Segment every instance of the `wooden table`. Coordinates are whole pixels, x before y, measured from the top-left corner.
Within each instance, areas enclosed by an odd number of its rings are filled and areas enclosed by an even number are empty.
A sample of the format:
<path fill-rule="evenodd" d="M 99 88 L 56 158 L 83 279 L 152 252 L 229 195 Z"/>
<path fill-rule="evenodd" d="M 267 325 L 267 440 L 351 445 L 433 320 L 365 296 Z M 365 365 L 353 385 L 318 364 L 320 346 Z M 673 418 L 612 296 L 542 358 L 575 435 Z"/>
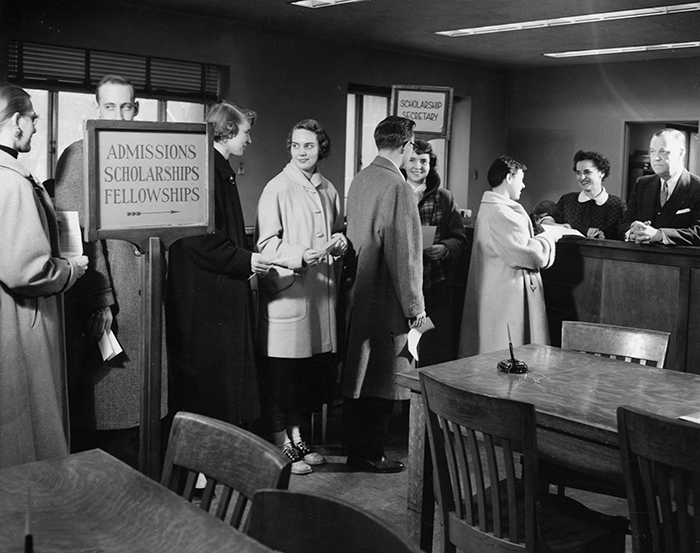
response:
<path fill-rule="evenodd" d="M 429 451 L 425 446 L 425 422 L 419 382 L 419 370 L 439 376 L 454 386 L 480 393 L 533 403 L 537 411 L 538 445 L 541 454 L 552 461 L 612 481 L 620 481 L 622 474 L 617 435 L 616 410 L 619 405 L 629 405 L 671 417 L 700 411 L 700 375 L 653 368 L 535 344 L 515 348 L 515 356 L 529 365 L 530 372 L 524 375 L 507 374 L 497 371 L 497 361 L 510 357 L 507 350 L 462 359 L 421 369 L 414 369 L 397 375 L 397 383 L 411 389 L 409 444 L 408 488 L 409 533 L 426 552 L 431 550 L 434 513 L 434 498 L 432 488 L 432 472 Z"/>
<path fill-rule="evenodd" d="M 31 506 L 31 531 L 36 552 L 86 553 L 141 552 L 155 553 L 270 552 L 268 548 L 210 515 L 129 466 L 100 450 L 92 450 L 62 458 L 26 464 L 0 470 L 0 551 L 7 553 L 24 551 L 24 535 L 27 497 Z"/>

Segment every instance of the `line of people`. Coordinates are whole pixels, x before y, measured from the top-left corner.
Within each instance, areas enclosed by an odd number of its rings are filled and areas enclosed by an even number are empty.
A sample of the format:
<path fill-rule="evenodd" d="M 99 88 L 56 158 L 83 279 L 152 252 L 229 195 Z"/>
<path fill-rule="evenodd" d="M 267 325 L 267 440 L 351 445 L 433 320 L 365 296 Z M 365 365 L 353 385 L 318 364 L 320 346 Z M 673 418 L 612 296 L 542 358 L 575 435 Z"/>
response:
<path fill-rule="evenodd" d="M 307 474 L 326 460 L 301 436 L 301 413 L 323 401 L 343 357 L 343 438 L 351 467 L 372 472 L 400 472 L 402 463 L 385 457 L 385 422 L 397 399 L 407 399 L 408 391 L 395 386 L 395 374 L 414 365 L 407 346 L 409 328 L 422 326 L 428 312 L 438 325 L 421 344 L 422 365 L 505 348 L 508 322 L 513 345 L 549 341 L 540 270 L 553 264 L 556 244 L 566 223 L 590 238 L 608 238 L 616 233 L 635 243 L 700 245 L 700 179 L 684 170 L 684 134 L 666 128 L 652 137 L 649 154 L 655 175 L 639 179 L 623 216 L 621 200 L 607 193 L 601 183 L 609 175 L 609 162 L 597 152 L 577 152 L 573 166 L 582 191 L 561 197 L 554 221 L 531 219 L 517 200 L 524 186 L 525 165 L 505 155 L 495 160 L 487 174 L 491 190 L 484 193 L 476 226 L 458 349 L 451 334 L 452 289 L 449 276 L 452 265 L 469 246 L 454 198 L 441 187 L 435 170 L 437 159 L 429 143 L 415 139 L 413 121 L 391 115 L 376 126 L 374 137 L 379 155 L 353 179 L 347 199 L 347 226 L 336 188 L 321 174 L 318 164 L 330 154 L 330 139 L 318 122 L 307 118 L 292 128 L 286 142 L 290 163 L 264 187 L 257 211 L 254 244 L 249 245 L 231 156 L 241 156 L 250 144 L 257 113 L 223 100 L 211 106 L 206 119 L 214 128 L 215 194 L 215 233 L 181 239 L 170 247 L 166 288 L 163 381 L 168 383 L 161 406 L 161 416 L 185 409 L 243 426 L 262 417 L 273 440 L 291 460 L 295 474 Z M 38 118 L 25 91 L 13 85 L 0 86 L 0 230 L 3 234 L 0 301 L 0 467 L 66 453 L 70 439 L 73 451 L 119 443 L 119 454 L 136 463 L 141 388 L 140 299 L 141 252 L 127 241 L 105 240 L 84 244 L 85 255 L 67 259 L 58 250 L 56 220 L 48 194 L 17 161 L 18 153 L 28 151 Z M 63 152 L 56 169 L 55 201 L 58 209 L 78 211 L 84 222 L 83 149 L 81 140 Z M 139 112 L 132 84 L 115 75 L 105 77 L 96 89 L 99 118 L 131 121 Z M 108 328 L 116 330 L 125 352 L 104 362 L 96 342 Z M 435 243 L 422 246 L 422 226 L 435 226 Z M 66 339 L 64 352 L 61 304 L 65 296 Z M 258 304 L 251 289 L 251 276 L 257 276 Z"/>
<path fill-rule="evenodd" d="M 293 127 L 286 142 L 291 161 L 263 190 L 257 212 L 254 249 L 249 246 L 231 156 L 241 156 L 250 144 L 257 113 L 223 100 L 210 107 L 206 119 L 214 126 L 215 200 L 215 233 L 181 239 L 169 248 L 165 314 L 162 416 L 186 409 L 244 426 L 262 416 L 273 440 L 291 460 L 295 474 L 305 474 L 326 460 L 301 437 L 301 413 L 319 403 L 336 377 L 341 352 L 345 357 L 343 429 L 349 464 L 358 469 L 379 472 L 398 472 L 403 465 L 384 456 L 384 418 L 406 393 L 395 386 L 394 374 L 413 365 L 407 346 L 408 329 L 421 326 L 426 318 L 424 287 L 438 318 L 445 317 L 449 267 L 468 245 L 456 204 L 449 192 L 440 189 L 435 168 L 437 160 L 428 143 L 415 140 L 412 120 L 389 116 L 374 131 L 379 156 L 354 179 L 349 199 L 347 228 L 336 188 L 319 172 L 318 163 L 330 154 L 330 139 L 318 122 L 307 118 Z M 141 251 L 126 241 L 106 239 L 84 244 L 84 257 L 60 257 L 53 206 L 45 190 L 16 161 L 18 152 L 28 151 L 37 118 L 27 94 L 17 86 L 0 87 L 0 170 L 4 171 L 1 192 L 3 251 L 2 292 L 12 300 L 2 302 L 0 437 L 0 467 L 68 453 L 94 447 L 106 448 L 132 464 L 136 464 L 141 387 L 140 300 Z M 55 199 L 57 209 L 79 212 L 80 222 L 85 222 L 83 141 L 77 141 L 62 154 L 56 168 Z M 98 118 L 132 121 L 140 110 L 132 84 L 117 75 L 108 75 L 96 86 Z M 124 351 L 109 361 L 102 358 L 98 345 L 99 338 L 108 330 L 116 331 Z M 453 358 L 454 350 L 447 331 L 434 346 L 425 345 L 424 352 Z M 435 243 L 422 250 L 421 224 L 436 226 Z M 251 276 L 257 276 L 258 310 L 251 289 Z M 65 298 L 65 352 L 60 302 Z"/>

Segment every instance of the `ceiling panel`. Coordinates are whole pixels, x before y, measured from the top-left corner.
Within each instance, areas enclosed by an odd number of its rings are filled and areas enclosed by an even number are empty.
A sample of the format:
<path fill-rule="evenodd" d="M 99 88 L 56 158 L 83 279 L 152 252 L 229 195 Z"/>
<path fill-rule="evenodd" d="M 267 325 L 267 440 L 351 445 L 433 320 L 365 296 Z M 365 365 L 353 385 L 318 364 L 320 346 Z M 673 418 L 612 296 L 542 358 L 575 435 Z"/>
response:
<path fill-rule="evenodd" d="M 506 67 L 547 66 L 566 64 L 645 60 L 678 57 L 700 56 L 698 48 L 558 60 L 544 57 L 542 53 L 700 40 L 700 12 L 694 12 L 662 16 L 466 37 L 452 38 L 436 35 L 435 31 L 587 14 L 598 12 L 680 4 L 684 1 L 663 2 L 644 0 L 535 0 L 375 0 L 320 9 L 306 9 L 292 6 L 285 0 L 121 0 L 139 6 L 147 6 L 230 19 L 237 22 L 338 41 L 424 54 Z"/>

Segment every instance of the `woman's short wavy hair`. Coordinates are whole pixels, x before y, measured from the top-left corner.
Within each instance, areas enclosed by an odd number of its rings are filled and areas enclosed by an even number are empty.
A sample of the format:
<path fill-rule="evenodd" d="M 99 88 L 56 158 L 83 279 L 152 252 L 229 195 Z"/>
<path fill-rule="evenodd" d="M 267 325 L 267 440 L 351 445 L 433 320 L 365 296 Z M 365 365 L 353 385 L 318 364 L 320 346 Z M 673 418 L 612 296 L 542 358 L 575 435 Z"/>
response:
<path fill-rule="evenodd" d="M 576 171 L 576 166 L 578 162 L 587 160 L 591 161 L 598 170 L 603 173 L 602 181 L 610 175 L 610 163 L 608 159 L 598 152 L 580 150 L 574 155 L 573 162 L 573 170 Z"/>
<path fill-rule="evenodd" d="M 331 151 L 331 140 L 321 125 L 315 119 L 305 119 L 296 124 L 289 133 L 287 140 L 287 150 L 291 152 L 292 136 L 295 130 L 306 130 L 315 133 L 316 135 L 319 147 L 319 161 L 329 156 Z"/>
<path fill-rule="evenodd" d="M 252 110 L 241 107 L 231 102 L 224 100 L 220 100 L 211 106 L 205 120 L 214 124 L 214 141 L 219 142 L 237 136 L 239 131 L 239 127 L 244 121 L 248 121 L 252 128 L 257 120 L 257 114 Z"/>

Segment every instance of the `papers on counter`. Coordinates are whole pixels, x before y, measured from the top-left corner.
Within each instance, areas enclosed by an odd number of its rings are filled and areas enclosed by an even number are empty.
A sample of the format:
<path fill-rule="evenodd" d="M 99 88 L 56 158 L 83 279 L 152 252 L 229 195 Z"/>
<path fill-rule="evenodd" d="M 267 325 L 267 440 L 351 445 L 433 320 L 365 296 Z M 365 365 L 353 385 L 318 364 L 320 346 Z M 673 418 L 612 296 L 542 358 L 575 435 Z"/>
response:
<path fill-rule="evenodd" d="M 408 335 L 408 350 L 417 362 L 419 358 L 418 353 L 418 345 L 421 338 L 424 333 L 435 328 L 429 316 L 426 319 L 422 326 L 417 328 L 410 328 Z"/>
<path fill-rule="evenodd" d="M 566 227 L 558 225 L 543 225 L 544 232 L 540 235 L 548 236 L 556 241 L 563 236 L 570 236 L 585 237 L 582 233 L 575 229 L 566 228 Z"/>
<path fill-rule="evenodd" d="M 123 350 L 111 329 L 106 332 L 104 332 L 98 343 L 104 361 L 109 361 L 123 351 Z"/>
<path fill-rule="evenodd" d="M 698 424 L 700 424 L 700 412 L 696 412 L 687 415 L 683 415 L 678 417 L 678 419 L 679 419 L 691 422 Z"/>
<path fill-rule="evenodd" d="M 59 242 L 61 253 L 67 257 L 71 257 L 83 255 L 82 238 L 79 220 L 79 215 L 78 211 L 66 211 L 56 210 L 56 215 L 59 232 Z"/>

